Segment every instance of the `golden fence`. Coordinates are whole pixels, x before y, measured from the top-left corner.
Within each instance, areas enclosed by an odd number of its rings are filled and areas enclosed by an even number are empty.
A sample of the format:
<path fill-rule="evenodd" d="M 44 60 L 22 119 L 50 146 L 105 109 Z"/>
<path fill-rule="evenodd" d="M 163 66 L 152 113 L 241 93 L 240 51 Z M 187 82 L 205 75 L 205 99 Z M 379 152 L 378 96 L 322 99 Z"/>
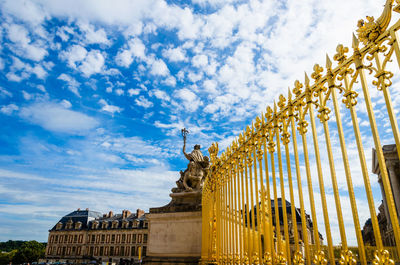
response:
<path fill-rule="evenodd" d="M 397 31 L 400 27 L 400 20 L 389 28 L 392 12 L 400 12 L 400 1 L 387 0 L 382 15 L 376 20 L 372 17 L 367 17 L 367 21 L 360 20 L 358 24 L 358 38 L 353 34 L 352 55 L 347 55 L 350 49 L 338 44 L 333 60 L 338 64 L 335 68 L 327 55 L 325 70 L 316 63 L 310 80 L 306 73 L 304 83 L 295 80 L 294 89 L 288 91 L 287 97 L 281 95 L 278 102 L 270 107 L 239 135 L 218 158 L 218 144 L 214 143 L 209 149 L 211 165 L 210 171 L 204 183 L 202 199 L 202 264 L 314 264 L 321 265 L 338 263 L 342 265 L 365 264 L 369 263 L 390 265 L 399 260 L 400 246 L 400 230 L 397 213 L 373 108 L 376 97 L 372 102 L 367 77 L 372 79 L 373 88 L 381 91 L 378 95 L 386 107 L 384 111 L 390 121 L 391 132 L 397 146 L 400 146 L 399 131 L 389 89 L 394 74 L 387 69 L 388 62 L 395 58 L 400 68 L 400 51 Z M 368 117 L 388 210 L 396 243 L 394 247 L 383 246 L 367 165 L 357 113 L 361 110 L 358 101 L 363 103 Z M 376 246 L 364 246 L 351 171 L 346 142 L 348 132 L 343 132 L 342 113 L 351 117 L 351 126 L 360 164 Z M 328 120 L 332 117 L 336 120 L 335 136 L 339 139 L 341 155 L 352 213 L 342 212 Z M 334 246 L 332 238 L 324 181 L 331 181 L 340 236 L 340 245 Z M 325 232 L 326 246 L 322 241 L 319 231 L 313 185 L 311 161 L 315 161 Z M 348 247 L 343 214 L 352 215 L 357 247 Z M 320 151 L 329 158 L 330 180 L 324 175 Z M 318 133 L 324 135 L 324 149 L 320 148 L 318 141 Z M 314 109 L 323 129 L 317 131 Z M 307 133 L 312 135 L 312 148 L 308 148 Z M 305 213 L 305 203 L 309 203 L 311 218 Z M 308 190 L 308 201 L 303 198 L 303 188 Z M 340 112 L 340 98 L 346 108 Z M 296 218 L 296 210 L 300 216 L 300 223 Z M 285 195 L 285 187 L 290 191 Z M 286 204 L 288 196 L 290 206 Z M 400 147 L 397 151 L 400 158 Z"/>

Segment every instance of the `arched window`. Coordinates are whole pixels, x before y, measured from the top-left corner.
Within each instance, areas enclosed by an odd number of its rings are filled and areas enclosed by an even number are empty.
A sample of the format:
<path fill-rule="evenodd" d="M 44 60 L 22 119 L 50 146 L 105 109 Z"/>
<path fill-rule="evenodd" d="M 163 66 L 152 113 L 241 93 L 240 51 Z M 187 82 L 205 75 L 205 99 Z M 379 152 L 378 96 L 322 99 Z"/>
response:
<path fill-rule="evenodd" d="M 108 227 L 108 221 L 103 221 L 102 223 L 102 227 L 103 229 L 107 229 Z"/>
<path fill-rule="evenodd" d="M 97 229 L 99 225 L 99 222 L 98 221 L 94 221 L 92 224 L 92 229 Z"/>
<path fill-rule="evenodd" d="M 123 221 L 122 228 L 128 228 L 129 226 L 129 221 L 125 221 L 127 220 Z"/>
<path fill-rule="evenodd" d="M 73 225 L 73 222 L 71 218 L 67 223 L 66 225 L 66 229 L 72 229 Z"/>
<path fill-rule="evenodd" d="M 112 223 L 112 228 L 118 228 L 118 224 L 119 224 L 118 220 L 114 220 Z"/>

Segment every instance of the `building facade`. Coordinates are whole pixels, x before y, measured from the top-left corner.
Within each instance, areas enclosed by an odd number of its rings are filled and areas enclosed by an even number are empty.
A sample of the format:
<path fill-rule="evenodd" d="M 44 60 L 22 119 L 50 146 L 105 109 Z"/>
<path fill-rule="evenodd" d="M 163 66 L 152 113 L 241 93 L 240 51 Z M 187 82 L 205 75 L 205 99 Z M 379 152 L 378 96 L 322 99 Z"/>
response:
<path fill-rule="evenodd" d="M 139 259 L 139 251 L 142 256 L 146 256 L 148 236 L 148 221 L 143 210 L 138 209 L 135 214 L 125 209 L 121 214 L 115 214 L 111 211 L 107 214 L 102 214 L 88 209 L 84 210 L 79 209 L 63 217 L 60 220 L 49 232 L 48 242 L 46 250 L 46 262 L 53 262 L 82 263 L 98 263 L 107 262 L 119 264 L 132 264 Z"/>
<path fill-rule="evenodd" d="M 378 176 L 378 182 L 380 186 L 382 197 L 382 204 L 378 207 L 379 212 L 377 216 L 382 242 L 385 246 L 395 246 L 395 240 L 393 228 L 390 219 L 387 201 L 382 181 L 381 173 L 375 148 L 372 151 L 372 172 Z M 382 148 L 388 173 L 389 180 L 396 209 L 397 216 L 400 217 L 400 162 L 395 144 L 390 145 L 384 145 Z M 362 232 L 364 241 L 366 245 L 376 246 L 371 219 L 368 219 L 364 225 Z"/>

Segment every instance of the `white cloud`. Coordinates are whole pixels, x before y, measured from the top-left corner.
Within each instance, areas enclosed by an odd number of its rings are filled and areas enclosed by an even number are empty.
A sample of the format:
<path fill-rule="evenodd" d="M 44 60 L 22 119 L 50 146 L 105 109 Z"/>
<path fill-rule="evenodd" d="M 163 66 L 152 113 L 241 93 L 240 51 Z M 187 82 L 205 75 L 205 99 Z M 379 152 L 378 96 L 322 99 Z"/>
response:
<path fill-rule="evenodd" d="M 139 98 L 135 99 L 135 101 L 136 105 L 146 108 L 152 107 L 153 105 L 153 103 L 143 96 L 139 96 Z"/>
<path fill-rule="evenodd" d="M 19 107 L 14 104 L 8 104 L 10 105 L 5 105 L 0 108 L 0 112 L 6 115 L 11 115 L 14 111 L 18 111 L 19 109 Z"/>
<path fill-rule="evenodd" d="M 179 98 L 183 101 L 183 105 L 186 111 L 190 112 L 194 112 L 195 111 L 203 104 L 201 100 L 191 91 L 188 89 L 184 88 L 179 90 L 178 90 L 176 94 L 178 98 Z"/>
<path fill-rule="evenodd" d="M 192 58 L 192 62 L 193 66 L 200 68 L 204 67 L 208 65 L 208 57 L 206 55 L 202 54 L 201 55 L 197 55 Z"/>
<path fill-rule="evenodd" d="M 105 61 L 105 59 L 100 51 L 96 50 L 91 50 L 87 55 L 87 56 L 80 66 L 79 68 L 83 73 L 86 77 L 88 77 L 94 74 L 99 73 L 102 71 Z"/>
<path fill-rule="evenodd" d="M 168 94 L 164 91 L 157 89 L 155 89 L 151 91 L 150 95 L 155 96 L 157 98 L 161 100 L 170 101 L 171 99 Z"/>
<path fill-rule="evenodd" d="M 13 96 L 11 92 L 1 87 L 0 88 L 0 97 L 4 98 L 7 97 L 11 97 Z"/>
<path fill-rule="evenodd" d="M 44 59 L 44 57 L 48 55 L 48 53 L 44 47 L 40 47 L 40 43 L 36 43 L 32 44 L 31 39 L 28 32 L 25 27 L 16 24 L 8 25 L 7 32 L 8 30 L 8 37 L 11 41 L 15 43 L 16 47 L 15 52 L 19 55 L 25 58 L 35 61 L 40 61 Z"/>
<path fill-rule="evenodd" d="M 167 66 L 163 60 L 161 59 L 157 59 L 153 61 L 151 65 L 151 69 L 150 73 L 156 76 L 165 76 L 169 75 L 169 70 Z"/>
<path fill-rule="evenodd" d="M 80 95 L 78 89 L 80 85 L 81 84 L 72 77 L 71 76 L 64 73 L 63 72 L 57 79 L 65 81 L 68 85 L 68 89 L 72 92 L 79 97 L 80 97 Z"/>
<path fill-rule="evenodd" d="M 80 31 L 84 33 L 83 40 L 86 44 L 101 44 L 110 45 L 110 42 L 104 29 L 102 28 L 95 30 L 95 27 L 89 23 L 79 22 L 78 25 Z"/>
<path fill-rule="evenodd" d="M 102 109 L 103 111 L 111 113 L 113 116 L 115 112 L 120 113 L 123 109 L 117 106 L 113 105 L 109 105 L 104 99 L 100 99 L 99 102 L 99 104 L 103 105 Z"/>
<path fill-rule="evenodd" d="M 22 94 L 24 99 L 27 100 L 28 100 L 32 99 L 32 95 L 27 92 L 24 90 L 22 90 Z"/>
<path fill-rule="evenodd" d="M 87 54 L 87 50 L 83 47 L 80 45 L 75 45 L 71 46 L 65 51 L 60 54 L 60 58 L 68 62 L 68 65 L 72 68 L 77 69 L 77 61 L 78 63 L 80 62 L 85 59 L 85 58 Z"/>
<path fill-rule="evenodd" d="M 71 105 L 70 101 L 63 99 L 60 103 L 63 107 L 68 109 L 72 107 L 72 103 Z"/>
<path fill-rule="evenodd" d="M 129 67 L 135 58 L 142 59 L 140 60 L 145 60 L 146 58 L 145 50 L 145 46 L 141 40 L 137 38 L 132 38 L 132 39 L 128 41 L 128 46 L 123 49 L 119 51 L 115 59 L 117 64 L 124 67 Z"/>
<path fill-rule="evenodd" d="M 116 89 L 115 92 L 118 96 L 120 96 L 124 94 L 124 90 L 122 89 Z"/>
<path fill-rule="evenodd" d="M 60 105 L 48 102 L 38 102 L 26 107 L 22 108 L 20 112 L 20 116 L 30 122 L 37 125 L 41 126 L 47 130 L 59 133 L 75 134 L 80 135 L 84 134 L 98 126 L 99 122 L 95 119 L 85 114 L 67 109 Z"/>
<path fill-rule="evenodd" d="M 162 52 L 163 56 L 169 60 L 170 62 L 174 62 L 187 61 L 188 59 L 186 56 L 185 51 L 180 47 L 175 47 L 177 48 L 172 48 L 164 49 Z"/>
<path fill-rule="evenodd" d="M 135 96 L 133 95 L 138 95 L 140 93 L 140 89 L 132 89 L 132 88 L 128 90 L 128 93 L 130 97 Z"/>

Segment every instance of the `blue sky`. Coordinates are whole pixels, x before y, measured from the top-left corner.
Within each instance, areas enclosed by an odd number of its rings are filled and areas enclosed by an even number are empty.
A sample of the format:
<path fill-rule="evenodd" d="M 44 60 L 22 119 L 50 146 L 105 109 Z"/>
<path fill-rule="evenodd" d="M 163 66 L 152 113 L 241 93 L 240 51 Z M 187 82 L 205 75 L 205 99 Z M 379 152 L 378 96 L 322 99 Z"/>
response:
<path fill-rule="evenodd" d="M 333 56 L 337 43 L 349 45 L 358 20 L 368 15 L 380 16 L 383 1 L 255 1 L 199 1 L 126 0 L 108 1 L 0 0 L 0 125 L 0 240 L 17 239 L 47 240 L 47 231 L 60 217 L 77 208 L 88 208 L 103 212 L 159 206 L 169 203 L 168 194 L 187 163 L 181 153 L 182 143 L 180 128 L 189 128 L 188 147 L 201 143 L 203 153 L 213 141 L 218 141 L 222 149 L 228 146 L 235 136 L 282 93 L 317 62 L 323 65 L 326 51 Z M 359 191 L 360 209 L 367 209 L 363 193 Z M 364 129 L 366 150 L 371 148 L 370 135 Z M 365 111 L 361 107 L 360 124 L 365 123 Z M 362 179 L 355 177 L 356 190 L 362 186 Z M 395 103 L 400 102 L 400 94 L 393 95 Z M 391 143 L 390 137 L 383 137 L 383 143 Z M 355 151 L 355 146 L 350 144 L 350 153 Z M 344 178 L 341 187 L 345 191 Z M 379 202 L 379 190 L 375 193 Z M 333 234 L 338 240 L 338 231 Z"/>

